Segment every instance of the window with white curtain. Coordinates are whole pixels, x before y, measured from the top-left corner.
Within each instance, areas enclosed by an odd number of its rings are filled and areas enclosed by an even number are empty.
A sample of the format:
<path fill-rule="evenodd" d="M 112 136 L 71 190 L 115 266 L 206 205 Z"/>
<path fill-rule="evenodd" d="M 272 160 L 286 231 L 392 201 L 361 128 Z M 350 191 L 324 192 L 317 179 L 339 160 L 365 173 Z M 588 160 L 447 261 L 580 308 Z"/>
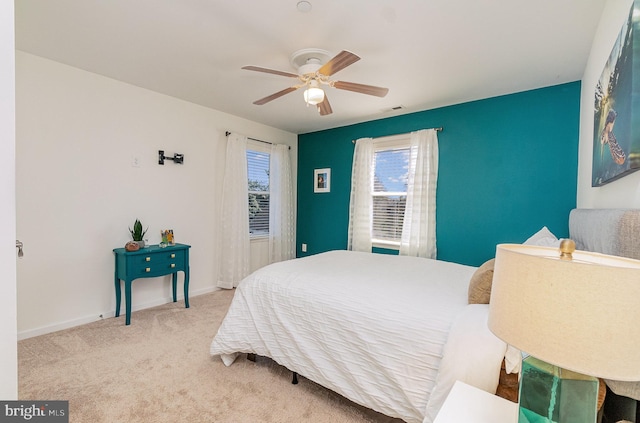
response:
<path fill-rule="evenodd" d="M 372 243 L 376 246 L 390 248 L 396 248 L 400 245 L 407 195 L 407 189 L 410 152 L 410 136 L 406 135 L 400 136 L 379 138 L 374 141 L 374 175 L 372 197 L 373 212 L 372 231 Z"/>
<path fill-rule="evenodd" d="M 248 195 L 249 221 L 249 229 L 251 238 L 266 237 L 269 235 L 269 213 L 270 199 L 269 176 L 270 156 L 267 144 L 254 142 L 249 142 L 247 150 Z"/>
<path fill-rule="evenodd" d="M 356 140 L 352 170 L 352 177 L 347 248 L 354 251 L 370 252 L 372 247 L 378 247 L 398 249 L 400 255 L 432 258 L 436 258 L 435 208 L 438 166 L 438 148 L 437 129 L 424 129 L 407 134 L 376 139 L 362 138 Z"/>

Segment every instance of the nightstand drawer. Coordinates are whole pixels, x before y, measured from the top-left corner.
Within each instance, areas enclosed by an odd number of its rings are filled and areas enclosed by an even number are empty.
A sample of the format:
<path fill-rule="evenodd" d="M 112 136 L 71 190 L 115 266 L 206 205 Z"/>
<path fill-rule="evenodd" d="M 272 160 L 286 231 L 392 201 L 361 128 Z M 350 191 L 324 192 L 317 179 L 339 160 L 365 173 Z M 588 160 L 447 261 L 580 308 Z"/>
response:
<path fill-rule="evenodd" d="M 165 275 L 185 269 L 183 265 L 179 265 L 173 262 L 165 261 L 152 261 L 148 263 L 132 264 L 128 275 L 133 278 L 148 277 L 153 277 Z"/>
<path fill-rule="evenodd" d="M 186 263 L 186 254 L 185 250 L 175 250 L 171 251 L 157 251 L 152 253 L 133 256 L 128 261 L 128 273 L 135 277 L 147 277 L 171 273 L 177 271 L 184 270 Z"/>

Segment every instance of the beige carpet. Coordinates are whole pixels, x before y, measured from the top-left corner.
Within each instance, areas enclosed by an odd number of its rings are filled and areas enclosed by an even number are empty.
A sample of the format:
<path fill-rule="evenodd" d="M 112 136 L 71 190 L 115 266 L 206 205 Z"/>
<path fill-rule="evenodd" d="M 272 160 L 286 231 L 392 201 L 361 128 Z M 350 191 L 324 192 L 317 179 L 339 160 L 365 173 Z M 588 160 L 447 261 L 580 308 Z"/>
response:
<path fill-rule="evenodd" d="M 124 326 L 124 317 L 111 318 L 74 328 L 24 340 L 18 343 L 19 400 L 69 400 L 70 422 L 230 422 L 370 422 L 381 423 L 400 422 L 357 405 L 301 377 L 298 385 L 291 385 L 291 372 L 267 358 L 259 357 L 255 363 L 240 357 L 231 367 L 225 367 L 218 358 L 209 356 L 209 345 L 231 301 L 234 291 L 218 291 L 191 299 L 191 308 L 185 310 L 183 301 L 132 313 L 131 326 Z"/>

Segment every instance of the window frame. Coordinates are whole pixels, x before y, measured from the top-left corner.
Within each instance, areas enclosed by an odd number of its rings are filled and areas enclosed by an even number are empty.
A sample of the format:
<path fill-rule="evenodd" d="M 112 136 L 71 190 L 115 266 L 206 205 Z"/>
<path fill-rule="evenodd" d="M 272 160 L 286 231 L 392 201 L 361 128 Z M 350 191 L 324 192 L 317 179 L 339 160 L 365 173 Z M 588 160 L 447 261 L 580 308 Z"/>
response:
<path fill-rule="evenodd" d="M 263 154 L 266 154 L 269 158 L 269 165 L 268 169 L 270 172 L 270 165 L 271 145 L 266 143 L 252 140 L 248 140 L 246 150 L 247 152 L 251 151 Z M 261 232 L 257 234 L 252 233 L 250 229 L 249 231 L 250 241 L 257 240 L 261 240 L 268 239 L 270 234 L 270 228 L 265 232 Z M 271 196 L 270 189 L 271 191 L 270 180 L 269 182 L 269 190 L 266 192 L 260 191 L 259 193 L 263 195 L 266 193 L 269 197 L 269 214 L 271 210 Z M 253 193 L 249 189 L 248 182 L 249 184 L 249 178 L 247 178 L 247 186 L 248 194 Z M 247 177 L 249 174 L 249 164 L 247 159 Z M 247 199 L 247 207 L 249 207 L 248 198 Z"/>
<path fill-rule="evenodd" d="M 411 151 L 411 136 L 410 132 L 405 134 L 401 134 L 377 138 L 373 140 L 374 151 L 374 155 L 379 152 L 383 151 L 400 150 L 407 150 Z M 393 250 L 400 250 L 400 240 L 394 241 L 376 238 L 373 235 L 373 215 L 372 217 L 372 232 L 371 236 L 372 246 L 376 248 L 381 248 Z M 373 197 L 376 196 L 385 196 L 385 195 L 375 194 L 373 185 L 376 178 L 373 178 L 371 182 L 372 204 L 372 213 L 374 213 L 373 202 Z M 387 196 L 392 195 L 404 195 L 406 198 L 407 192 L 394 192 L 388 191 Z M 372 173 L 375 175 L 375 165 Z"/>

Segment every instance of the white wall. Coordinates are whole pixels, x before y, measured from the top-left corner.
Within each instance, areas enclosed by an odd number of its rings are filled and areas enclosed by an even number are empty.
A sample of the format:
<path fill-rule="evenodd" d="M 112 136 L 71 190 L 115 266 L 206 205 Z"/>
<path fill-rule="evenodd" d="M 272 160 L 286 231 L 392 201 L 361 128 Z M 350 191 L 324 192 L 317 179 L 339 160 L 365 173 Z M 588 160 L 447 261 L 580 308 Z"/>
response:
<path fill-rule="evenodd" d="M 0 351 L 0 398 L 4 400 L 17 400 L 17 352 L 16 341 L 17 337 L 16 314 L 16 261 L 15 238 L 16 233 L 15 212 L 15 68 L 14 45 L 14 1 L 0 2 L 0 193 L 2 200 L 0 204 L 0 218 L 4 229 L 0 233 L 0 266 L 3 270 L 0 282 Z"/>
<path fill-rule="evenodd" d="M 595 86 L 611 53 L 615 41 L 628 15 L 633 0 L 608 0 L 605 5 L 596 35 L 593 41 L 590 55 L 582 81 L 578 179 L 577 206 L 583 208 L 635 208 L 640 207 L 640 171 L 628 175 L 601 187 L 591 188 L 591 175 L 594 123 L 593 118 Z"/>
<path fill-rule="evenodd" d="M 296 169 L 297 143 L 296 135 L 25 53 L 16 51 L 17 115 L 17 232 L 25 247 L 25 256 L 18 264 L 18 337 L 23 338 L 114 315 L 115 308 L 113 248 L 122 247 L 129 239 L 128 229 L 138 217 L 149 230 L 147 236 L 151 244 L 159 243 L 161 228 L 173 228 L 177 242 L 191 244 L 190 295 L 196 295 L 214 290 L 218 266 L 217 257 L 224 240 L 219 239 L 218 225 L 226 143 L 225 131 L 229 130 L 259 139 L 291 145 L 292 163 Z M 171 296 L 169 277 L 136 280 L 133 284 L 133 310 L 168 302 Z M 164 167 L 157 164 L 160 148 L 168 155 L 181 152 L 186 157 L 183 166 L 166 160 Z M 140 167 L 132 166 L 134 156 L 139 159 Z"/>

